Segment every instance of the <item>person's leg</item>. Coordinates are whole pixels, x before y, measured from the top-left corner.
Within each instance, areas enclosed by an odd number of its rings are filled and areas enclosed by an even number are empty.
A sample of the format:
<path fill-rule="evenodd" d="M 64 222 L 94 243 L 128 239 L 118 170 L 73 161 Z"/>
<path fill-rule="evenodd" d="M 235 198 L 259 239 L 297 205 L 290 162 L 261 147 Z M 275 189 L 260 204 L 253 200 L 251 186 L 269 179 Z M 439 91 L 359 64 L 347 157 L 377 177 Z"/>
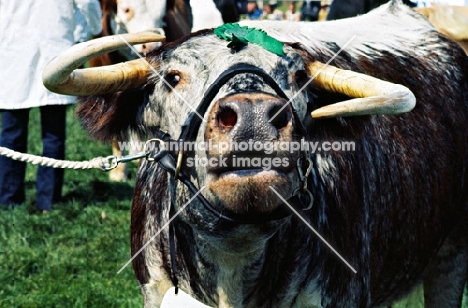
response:
<path fill-rule="evenodd" d="M 0 205 L 7 205 L 14 206 L 24 202 L 25 198 L 24 185 L 26 167 L 25 163 L 13 160 L 0 155 Z M 27 151 L 28 119 L 29 121 L 29 109 L 20 109 L 16 110 L 2 110 L 2 130 L 0 138 L 0 146 L 24 153 Z"/>
<path fill-rule="evenodd" d="M 42 156 L 58 159 L 64 159 L 65 155 L 66 117 L 66 106 L 56 105 L 40 107 L 42 132 L 43 150 Z M 62 190 L 64 174 L 64 170 L 60 168 L 43 167 L 39 167 L 37 175 L 37 207 L 41 210 L 50 210 L 52 205 L 60 200 Z"/>

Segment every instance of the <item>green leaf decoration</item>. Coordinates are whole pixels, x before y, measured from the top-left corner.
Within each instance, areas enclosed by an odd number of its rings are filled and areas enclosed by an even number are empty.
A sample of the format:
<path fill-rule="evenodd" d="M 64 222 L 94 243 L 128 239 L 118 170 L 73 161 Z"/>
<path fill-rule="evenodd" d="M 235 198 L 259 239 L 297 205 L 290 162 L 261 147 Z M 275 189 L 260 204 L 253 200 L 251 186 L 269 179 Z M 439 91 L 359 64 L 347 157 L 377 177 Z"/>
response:
<path fill-rule="evenodd" d="M 252 43 L 260 46 L 267 50 L 280 56 L 285 55 L 283 48 L 283 43 L 277 40 L 270 36 L 264 31 L 260 29 L 252 28 L 245 26 L 240 26 L 237 24 L 225 24 L 221 26 L 214 29 L 214 33 L 221 39 L 229 41 L 228 47 L 233 48 L 238 48 L 243 46 L 248 43 Z"/>
<path fill-rule="evenodd" d="M 283 50 L 283 43 L 277 40 L 270 36 L 265 32 L 264 31 L 255 29 L 255 30 L 251 31 L 245 36 L 246 40 L 262 47 L 269 51 L 278 55 L 283 55 L 285 54 Z"/>
<path fill-rule="evenodd" d="M 244 39 L 244 37 L 239 38 L 235 35 L 233 33 L 231 41 L 227 46 L 230 48 L 239 49 L 242 47 L 246 46 L 248 42 Z"/>

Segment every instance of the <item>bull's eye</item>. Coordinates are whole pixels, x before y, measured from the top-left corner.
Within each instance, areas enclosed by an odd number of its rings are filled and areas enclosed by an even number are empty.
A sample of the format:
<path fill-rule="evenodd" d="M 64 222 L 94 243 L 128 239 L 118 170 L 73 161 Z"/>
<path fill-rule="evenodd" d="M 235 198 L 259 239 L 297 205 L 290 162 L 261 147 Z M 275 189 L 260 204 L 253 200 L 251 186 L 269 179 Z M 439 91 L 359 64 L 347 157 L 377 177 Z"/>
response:
<path fill-rule="evenodd" d="M 165 79 L 169 87 L 173 88 L 180 82 L 181 78 L 180 74 L 181 73 L 173 71 L 175 72 L 170 72 L 166 75 Z"/>
<path fill-rule="evenodd" d="M 268 118 L 270 119 L 270 123 L 279 130 L 287 126 L 291 119 L 291 114 L 289 110 L 289 108 L 282 108 L 279 106 L 275 106 L 275 107 L 271 109 L 268 113 Z"/>
<path fill-rule="evenodd" d="M 309 78 L 305 70 L 298 70 L 294 75 L 294 77 L 295 81 L 299 88 L 301 88 L 308 82 Z"/>

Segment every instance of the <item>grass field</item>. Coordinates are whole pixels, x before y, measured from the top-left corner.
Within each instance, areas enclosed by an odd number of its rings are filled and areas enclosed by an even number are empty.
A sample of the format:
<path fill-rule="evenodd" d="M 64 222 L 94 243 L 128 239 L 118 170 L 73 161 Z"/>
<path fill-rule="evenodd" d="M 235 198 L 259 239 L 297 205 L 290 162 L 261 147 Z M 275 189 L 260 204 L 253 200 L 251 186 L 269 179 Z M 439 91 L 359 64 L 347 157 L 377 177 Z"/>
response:
<path fill-rule="evenodd" d="M 13 210 L 0 210 L 0 307 L 142 307 L 142 300 L 137 282 L 130 266 L 117 275 L 117 271 L 125 264 L 130 257 L 129 241 L 130 207 L 134 181 L 126 183 L 108 183 L 107 174 L 98 170 L 83 171 L 65 170 L 64 201 L 56 206 L 51 213 L 44 215 L 35 210 L 35 180 L 36 166 L 29 165 L 27 169 L 27 202 Z M 99 156 L 110 156 L 110 147 L 91 141 L 82 130 L 74 118 L 72 107 L 68 113 L 67 160 L 86 160 Z M 41 147 L 37 109 L 31 113 L 29 153 L 41 154 Z M 135 165 L 130 165 L 133 178 L 136 170 Z M 400 304 L 393 307 L 418 307 Z"/>
<path fill-rule="evenodd" d="M 56 206 L 52 212 L 46 215 L 38 212 L 35 207 L 35 176 L 37 167 L 28 164 L 26 186 L 27 202 L 13 210 L 0 210 L 0 307 L 142 307 L 142 298 L 131 265 L 117 275 L 117 271 L 123 266 L 130 257 L 129 235 L 131 199 L 133 191 L 133 181 L 126 183 L 108 183 L 107 174 L 99 170 L 65 170 L 64 201 Z M 87 160 L 97 156 L 111 155 L 109 146 L 100 145 L 88 138 L 74 118 L 72 107 L 68 114 L 67 160 Z M 40 154 L 41 150 L 38 110 L 33 110 L 31 115 L 29 153 Z"/>

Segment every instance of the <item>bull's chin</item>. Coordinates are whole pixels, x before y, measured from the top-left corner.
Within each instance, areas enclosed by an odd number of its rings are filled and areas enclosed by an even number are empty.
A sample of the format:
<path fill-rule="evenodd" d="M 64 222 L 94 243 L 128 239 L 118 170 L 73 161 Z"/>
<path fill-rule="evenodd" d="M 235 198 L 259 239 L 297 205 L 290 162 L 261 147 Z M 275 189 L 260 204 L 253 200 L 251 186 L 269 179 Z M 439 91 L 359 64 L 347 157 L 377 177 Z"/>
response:
<path fill-rule="evenodd" d="M 240 214 L 258 214 L 272 212 L 284 202 L 269 188 L 270 186 L 286 199 L 291 195 L 291 182 L 284 172 L 276 170 L 252 169 L 242 169 L 240 170 L 233 170 L 220 173 L 215 175 L 211 174 L 208 184 L 209 189 L 216 199 L 216 203 L 221 205 L 233 212 Z"/>

